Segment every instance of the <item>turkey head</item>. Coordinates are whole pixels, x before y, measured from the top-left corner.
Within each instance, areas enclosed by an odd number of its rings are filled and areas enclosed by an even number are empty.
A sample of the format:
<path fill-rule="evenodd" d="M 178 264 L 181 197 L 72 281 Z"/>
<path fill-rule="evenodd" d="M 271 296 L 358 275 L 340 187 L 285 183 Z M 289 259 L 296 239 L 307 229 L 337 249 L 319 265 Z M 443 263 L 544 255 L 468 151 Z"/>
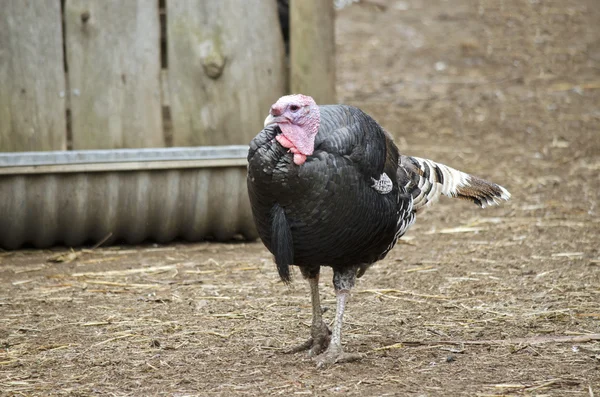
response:
<path fill-rule="evenodd" d="M 306 161 L 306 157 L 313 154 L 315 138 L 319 129 L 320 117 L 320 113 L 319 108 L 311 97 L 299 94 L 281 97 L 276 103 L 271 106 L 270 112 L 264 123 L 265 127 L 272 124 L 276 124 L 282 132 L 276 136 L 276 140 L 284 147 L 290 150 L 294 155 L 294 164 L 301 165 Z"/>

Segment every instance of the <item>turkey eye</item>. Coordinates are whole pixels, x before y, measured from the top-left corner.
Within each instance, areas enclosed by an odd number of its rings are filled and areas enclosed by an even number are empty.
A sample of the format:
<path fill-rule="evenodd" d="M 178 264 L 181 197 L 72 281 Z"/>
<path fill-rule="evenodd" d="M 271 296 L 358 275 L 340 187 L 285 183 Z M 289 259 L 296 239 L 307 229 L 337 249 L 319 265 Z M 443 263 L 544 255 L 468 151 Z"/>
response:
<path fill-rule="evenodd" d="M 295 111 L 299 110 L 299 106 L 295 105 L 291 105 L 290 108 L 290 110 L 293 112 L 297 112 Z"/>

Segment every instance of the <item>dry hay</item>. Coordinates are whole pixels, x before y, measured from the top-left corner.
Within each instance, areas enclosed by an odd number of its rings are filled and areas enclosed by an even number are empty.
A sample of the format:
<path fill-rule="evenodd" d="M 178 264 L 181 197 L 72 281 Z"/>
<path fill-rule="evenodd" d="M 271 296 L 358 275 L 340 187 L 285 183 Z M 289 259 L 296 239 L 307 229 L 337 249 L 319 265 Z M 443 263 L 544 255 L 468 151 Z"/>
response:
<path fill-rule="evenodd" d="M 391 254 L 359 280 L 349 304 L 343 338 L 347 351 L 365 353 L 365 360 L 318 371 L 305 355 L 282 355 L 281 350 L 308 337 L 310 318 L 309 290 L 297 273 L 290 289 L 279 282 L 269 254 L 260 244 L 174 244 L 169 246 L 115 247 L 78 250 L 0 252 L 0 393 L 17 396 L 88 395 L 130 396 L 265 395 L 564 396 L 600 396 L 600 267 L 598 202 L 600 159 L 597 25 L 600 17 L 593 1 L 476 1 L 428 2 L 391 0 L 384 13 L 364 6 L 343 11 L 338 20 L 338 92 L 341 101 L 363 107 L 396 136 L 403 152 L 431 158 L 504 184 L 514 195 L 508 204 L 480 212 L 466 203 L 445 201 L 424 215 Z M 326 319 L 331 319 L 335 302 L 326 269 L 321 286 Z"/>

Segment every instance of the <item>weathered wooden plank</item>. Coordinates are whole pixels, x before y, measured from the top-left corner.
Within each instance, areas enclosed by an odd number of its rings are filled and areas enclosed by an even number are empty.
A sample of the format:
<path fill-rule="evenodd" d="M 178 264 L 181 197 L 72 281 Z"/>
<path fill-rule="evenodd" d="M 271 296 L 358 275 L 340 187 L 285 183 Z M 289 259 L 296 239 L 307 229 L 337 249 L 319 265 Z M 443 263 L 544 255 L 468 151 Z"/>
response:
<path fill-rule="evenodd" d="M 312 96 L 319 104 L 335 103 L 336 98 L 335 91 L 335 38 L 334 34 L 335 18 L 333 1 L 323 0 L 303 0 L 297 1 L 291 0 L 290 5 L 290 84 L 292 93 L 300 93 Z"/>
<path fill-rule="evenodd" d="M 285 91 L 284 47 L 277 17 L 277 8 L 275 0 L 254 0 L 250 1 L 228 0 L 211 1 L 195 0 L 167 1 L 168 73 L 174 146 L 205 145 L 246 144 L 261 128 L 270 107 Z"/>
<path fill-rule="evenodd" d="M 65 80 L 63 60 L 60 1 L 45 1 L 1 0 L 0 7 L 0 151 L 22 151 L 61 150 L 66 148 Z"/>
<path fill-rule="evenodd" d="M 164 146 L 161 111 L 159 17 L 157 0 L 102 0 L 67 0 L 65 6 L 67 57 L 72 123 L 73 149 L 98 149 L 156 147 Z"/>

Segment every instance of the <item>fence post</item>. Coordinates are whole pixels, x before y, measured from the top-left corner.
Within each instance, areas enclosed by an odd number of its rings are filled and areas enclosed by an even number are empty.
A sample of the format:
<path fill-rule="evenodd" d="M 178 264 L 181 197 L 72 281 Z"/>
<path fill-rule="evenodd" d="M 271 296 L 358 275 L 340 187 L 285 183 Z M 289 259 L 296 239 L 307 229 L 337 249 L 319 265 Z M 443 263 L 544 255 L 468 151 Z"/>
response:
<path fill-rule="evenodd" d="M 290 58 L 291 80 L 290 84 L 292 93 L 300 93 L 312 96 L 318 104 L 336 103 L 335 88 L 335 16 L 333 0 L 290 0 Z"/>
<path fill-rule="evenodd" d="M 61 10 L 59 1 L 48 1 L 32 2 L 14 0 L 1 2 L 0 21 L 0 151 L 31 151 L 62 150 L 66 148 L 66 118 L 65 105 L 66 99 L 61 26 Z"/>
<path fill-rule="evenodd" d="M 158 147 L 164 146 L 161 111 L 159 25 L 158 0 L 133 0 L 129 1 L 111 0 L 68 0 L 65 7 L 66 41 L 72 122 L 73 149 L 104 149 Z"/>
<path fill-rule="evenodd" d="M 237 0 L 173 0 L 167 2 L 166 17 L 167 21 L 169 101 L 173 126 L 173 146 L 247 144 L 263 127 L 263 121 L 271 106 L 285 91 L 284 46 L 277 22 L 277 6 L 274 0 L 241 1 Z"/>

